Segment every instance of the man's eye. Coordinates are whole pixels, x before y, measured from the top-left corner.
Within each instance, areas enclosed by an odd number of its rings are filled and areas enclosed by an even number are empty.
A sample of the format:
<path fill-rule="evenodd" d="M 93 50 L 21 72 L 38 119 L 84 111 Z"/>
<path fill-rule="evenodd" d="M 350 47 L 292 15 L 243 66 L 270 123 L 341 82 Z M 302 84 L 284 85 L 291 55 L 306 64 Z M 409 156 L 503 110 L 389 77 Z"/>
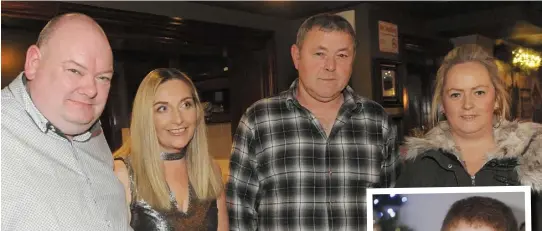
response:
<path fill-rule="evenodd" d="M 68 69 L 68 71 L 74 74 L 81 75 L 82 75 L 81 72 L 77 71 L 79 70 L 73 69 Z"/>

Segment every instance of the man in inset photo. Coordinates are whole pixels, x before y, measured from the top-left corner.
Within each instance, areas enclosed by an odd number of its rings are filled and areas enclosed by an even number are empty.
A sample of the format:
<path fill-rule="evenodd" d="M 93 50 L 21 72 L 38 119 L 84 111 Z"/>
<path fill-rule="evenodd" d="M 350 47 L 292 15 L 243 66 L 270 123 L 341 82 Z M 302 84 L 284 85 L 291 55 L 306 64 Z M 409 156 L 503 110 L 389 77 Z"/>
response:
<path fill-rule="evenodd" d="M 518 223 L 510 207 L 498 200 L 487 197 L 473 196 L 455 202 L 448 211 L 442 226 L 441 231 L 519 231 Z"/>

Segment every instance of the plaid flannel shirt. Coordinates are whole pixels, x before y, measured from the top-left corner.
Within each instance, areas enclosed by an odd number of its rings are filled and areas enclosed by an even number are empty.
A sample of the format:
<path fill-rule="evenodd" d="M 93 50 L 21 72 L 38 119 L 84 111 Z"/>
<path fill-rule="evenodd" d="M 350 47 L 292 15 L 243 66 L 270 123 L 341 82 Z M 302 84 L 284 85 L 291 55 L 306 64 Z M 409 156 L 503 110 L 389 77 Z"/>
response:
<path fill-rule="evenodd" d="M 288 90 L 274 97 L 261 100 L 252 105 L 243 116 L 234 136 L 230 167 L 230 174 L 227 186 L 227 203 L 230 220 L 230 229 L 242 231 L 251 230 L 366 230 L 366 187 L 392 187 L 397 176 L 399 163 L 395 140 L 395 130 L 383 107 L 375 102 L 356 95 L 348 85 L 343 92 L 344 101 L 328 138 L 314 115 L 299 104 L 295 96 L 298 82 L 296 79 Z"/>

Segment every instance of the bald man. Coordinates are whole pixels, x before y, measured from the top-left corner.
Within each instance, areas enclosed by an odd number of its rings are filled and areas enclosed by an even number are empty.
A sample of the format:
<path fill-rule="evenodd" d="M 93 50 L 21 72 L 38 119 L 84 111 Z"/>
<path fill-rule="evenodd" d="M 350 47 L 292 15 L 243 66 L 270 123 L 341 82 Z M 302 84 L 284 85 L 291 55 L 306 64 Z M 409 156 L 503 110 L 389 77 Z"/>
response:
<path fill-rule="evenodd" d="M 8 86 L 2 90 L 2 138 L 1 153 L 2 204 L 1 216 L 2 230 L 55 230 L 85 231 L 130 230 L 123 186 L 113 174 L 113 160 L 98 120 L 106 103 L 113 74 L 113 55 L 108 40 L 101 27 L 90 17 L 80 14 L 65 14 L 52 19 L 42 30 L 36 44 L 29 47 L 26 55 L 25 70 Z"/>

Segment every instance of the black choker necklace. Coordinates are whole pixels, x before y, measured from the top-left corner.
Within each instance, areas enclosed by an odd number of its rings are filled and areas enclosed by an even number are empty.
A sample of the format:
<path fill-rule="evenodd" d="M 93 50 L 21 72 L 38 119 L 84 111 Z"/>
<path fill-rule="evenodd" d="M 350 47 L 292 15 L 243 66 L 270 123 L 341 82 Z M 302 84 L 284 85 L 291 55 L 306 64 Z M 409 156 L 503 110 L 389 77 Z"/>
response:
<path fill-rule="evenodd" d="M 183 149 L 179 152 L 174 153 L 170 153 L 162 152 L 161 155 L 161 159 L 166 161 L 173 160 L 179 160 L 185 157 L 186 153 L 186 149 Z"/>

